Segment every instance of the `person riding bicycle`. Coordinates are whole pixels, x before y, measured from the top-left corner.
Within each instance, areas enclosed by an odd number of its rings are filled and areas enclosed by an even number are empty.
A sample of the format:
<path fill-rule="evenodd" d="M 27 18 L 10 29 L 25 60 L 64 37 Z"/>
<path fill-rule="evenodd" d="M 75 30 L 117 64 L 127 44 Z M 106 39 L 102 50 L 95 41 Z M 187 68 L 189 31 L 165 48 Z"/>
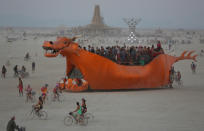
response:
<path fill-rule="evenodd" d="M 83 97 L 82 100 L 82 105 L 81 103 L 82 111 L 82 115 L 84 115 L 87 111 L 86 101 Z"/>
<path fill-rule="evenodd" d="M 40 96 L 37 104 L 33 106 L 35 107 L 34 108 L 37 114 L 43 107 L 43 101 L 42 96 Z"/>
<path fill-rule="evenodd" d="M 22 73 L 25 73 L 26 71 L 26 69 L 24 65 L 23 65 L 21 69 Z"/>
<path fill-rule="evenodd" d="M 60 92 L 60 89 L 59 84 L 56 84 L 55 88 L 53 90 L 54 98 L 59 98 L 60 93 L 59 95 Z"/>
<path fill-rule="evenodd" d="M 77 108 L 72 112 L 74 117 L 78 124 L 79 120 L 79 119 L 82 114 L 82 108 L 79 103 L 80 102 L 76 102 Z"/>
<path fill-rule="evenodd" d="M 28 99 L 32 99 L 32 87 L 31 89 L 30 85 L 29 83 L 26 89 L 25 89 L 27 97 L 27 102 L 28 100 Z"/>
<path fill-rule="evenodd" d="M 41 88 L 42 96 L 43 101 L 45 101 L 48 91 L 48 84 L 44 84 L 46 85 Z"/>

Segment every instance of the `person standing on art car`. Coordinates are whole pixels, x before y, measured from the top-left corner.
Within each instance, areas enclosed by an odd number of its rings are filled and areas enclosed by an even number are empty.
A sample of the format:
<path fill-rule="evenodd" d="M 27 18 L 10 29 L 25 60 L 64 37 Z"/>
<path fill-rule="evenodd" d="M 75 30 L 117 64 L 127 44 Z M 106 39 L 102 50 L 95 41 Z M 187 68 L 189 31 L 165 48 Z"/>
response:
<path fill-rule="evenodd" d="M 159 42 L 158 40 L 157 47 L 158 48 L 154 49 L 153 53 L 153 57 L 155 57 L 161 54 L 164 54 L 164 51 L 162 47 L 161 46 L 160 40 Z"/>

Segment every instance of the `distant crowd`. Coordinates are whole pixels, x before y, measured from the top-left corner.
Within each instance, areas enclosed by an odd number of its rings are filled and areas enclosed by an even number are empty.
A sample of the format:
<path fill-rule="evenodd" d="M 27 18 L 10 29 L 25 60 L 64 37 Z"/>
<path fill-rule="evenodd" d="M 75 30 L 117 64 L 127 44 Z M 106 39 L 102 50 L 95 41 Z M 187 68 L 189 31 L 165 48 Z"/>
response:
<path fill-rule="evenodd" d="M 19 77 L 23 78 L 29 76 L 29 73 L 27 71 L 25 66 L 23 64 L 20 70 L 18 65 L 15 65 L 13 68 L 14 73 L 14 77 Z M 9 65 L 10 67 L 10 61 L 8 60 L 6 64 L 6 65 L 4 65 L 2 66 L 1 75 L 2 78 L 5 78 L 7 73 L 7 70 L 6 66 L 8 67 Z M 25 62 L 26 61 L 30 59 L 29 53 L 26 53 L 25 57 L 24 58 Z M 35 72 L 35 63 L 33 60 L 32 65 L 32 72 Z"/>
<path fill-rule="evenodd" d="M 101 56 L 103 56 L 119 64 L 126 65 L 142 65 L 142 66 L 149 63 L 153 58 L 160 54 L 164 54 L 164 51 L 161 45 L 160 41 L 158 41 L 156 49 L 153 44 L 151 47 L 143 46 L 133 46 L 129 47 L 125 45 L 121 47 L 119 46 L 111 46 L 105 47 L 101 46 L 100 48 L 98 47 L 95 48 L 90 46 L 89 44 L 88 49 L 85 47 L 83 47 L 83 49 L 93 53 L 97 54 Z"/>

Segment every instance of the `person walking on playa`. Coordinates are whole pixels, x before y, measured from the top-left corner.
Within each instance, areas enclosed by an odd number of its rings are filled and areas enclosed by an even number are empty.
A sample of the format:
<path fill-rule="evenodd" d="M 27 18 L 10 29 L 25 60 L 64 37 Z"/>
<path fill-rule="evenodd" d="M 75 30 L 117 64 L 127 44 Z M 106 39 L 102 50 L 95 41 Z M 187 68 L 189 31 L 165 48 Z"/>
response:
<path fill-rule="evenodd" d="M 35 72 L 35 62 L 32 62 L 32 72 Z"/>
<path fill-rule="evenodd" d="M 7 70 L 5 66 L 3 64 L 2 71 L 2 77 L 5 78 Z"/>
<path fill-rule="evenodd" d="M 23 82 L 21 78 L 19 76 L 19 82 L 18 86 L 19 92 L 19 96 L 23 96 Z"/>
<path fill-rule="evenodd" d="M 192 73 L 195 74 L 196 72 L 196 64 L 193 62 L 192 61 L 191 67 Z"/>
<path fill-rule="evenodd" d="M 44 84 L 46 85 L 41 88 L 42 96 L 41 94 L 44 104 L 48 93 L 48 84 Z"/>
<path fill-rule="evenodd" d="M 32 96 L 32 87 L 31 89 L 30 85 L 29 83 L 26 89 L 25 88 L 26 94 L 27 98 L 26 96 L 26 102 L 28 102 L 28 100 L 32 100 L 33 99 Z"/>
<path fill-rule="evenodd" d="M 14 72 L 14 76 L 18 76 L 18 65 L 15 65 L 14 69 L 13 67 Z"/>

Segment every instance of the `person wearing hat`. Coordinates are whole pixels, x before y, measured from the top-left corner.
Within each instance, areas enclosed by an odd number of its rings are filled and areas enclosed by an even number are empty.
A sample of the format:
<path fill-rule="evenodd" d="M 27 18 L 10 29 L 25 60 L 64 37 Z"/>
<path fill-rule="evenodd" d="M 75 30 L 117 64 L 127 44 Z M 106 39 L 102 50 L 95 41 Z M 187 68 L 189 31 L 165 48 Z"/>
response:
<path fill-rule="evenodd" d="M 15 129 L 18 130 L 19 129 L 15 122 L 15 116 L 13 116 L 9 121 L 7 125 L 7 130 L 5 131 L 15 131 Z"/>
<path fill-rule="evenodd" d="M 157 47 L 158 48 L 154 49 L 153 57 L 154 56 L 155 57 L 161 54 L 164 54 L 164 51 L 162 47 L 161 46 L 160 40 L 159 42 L 158 40 Z"/>

